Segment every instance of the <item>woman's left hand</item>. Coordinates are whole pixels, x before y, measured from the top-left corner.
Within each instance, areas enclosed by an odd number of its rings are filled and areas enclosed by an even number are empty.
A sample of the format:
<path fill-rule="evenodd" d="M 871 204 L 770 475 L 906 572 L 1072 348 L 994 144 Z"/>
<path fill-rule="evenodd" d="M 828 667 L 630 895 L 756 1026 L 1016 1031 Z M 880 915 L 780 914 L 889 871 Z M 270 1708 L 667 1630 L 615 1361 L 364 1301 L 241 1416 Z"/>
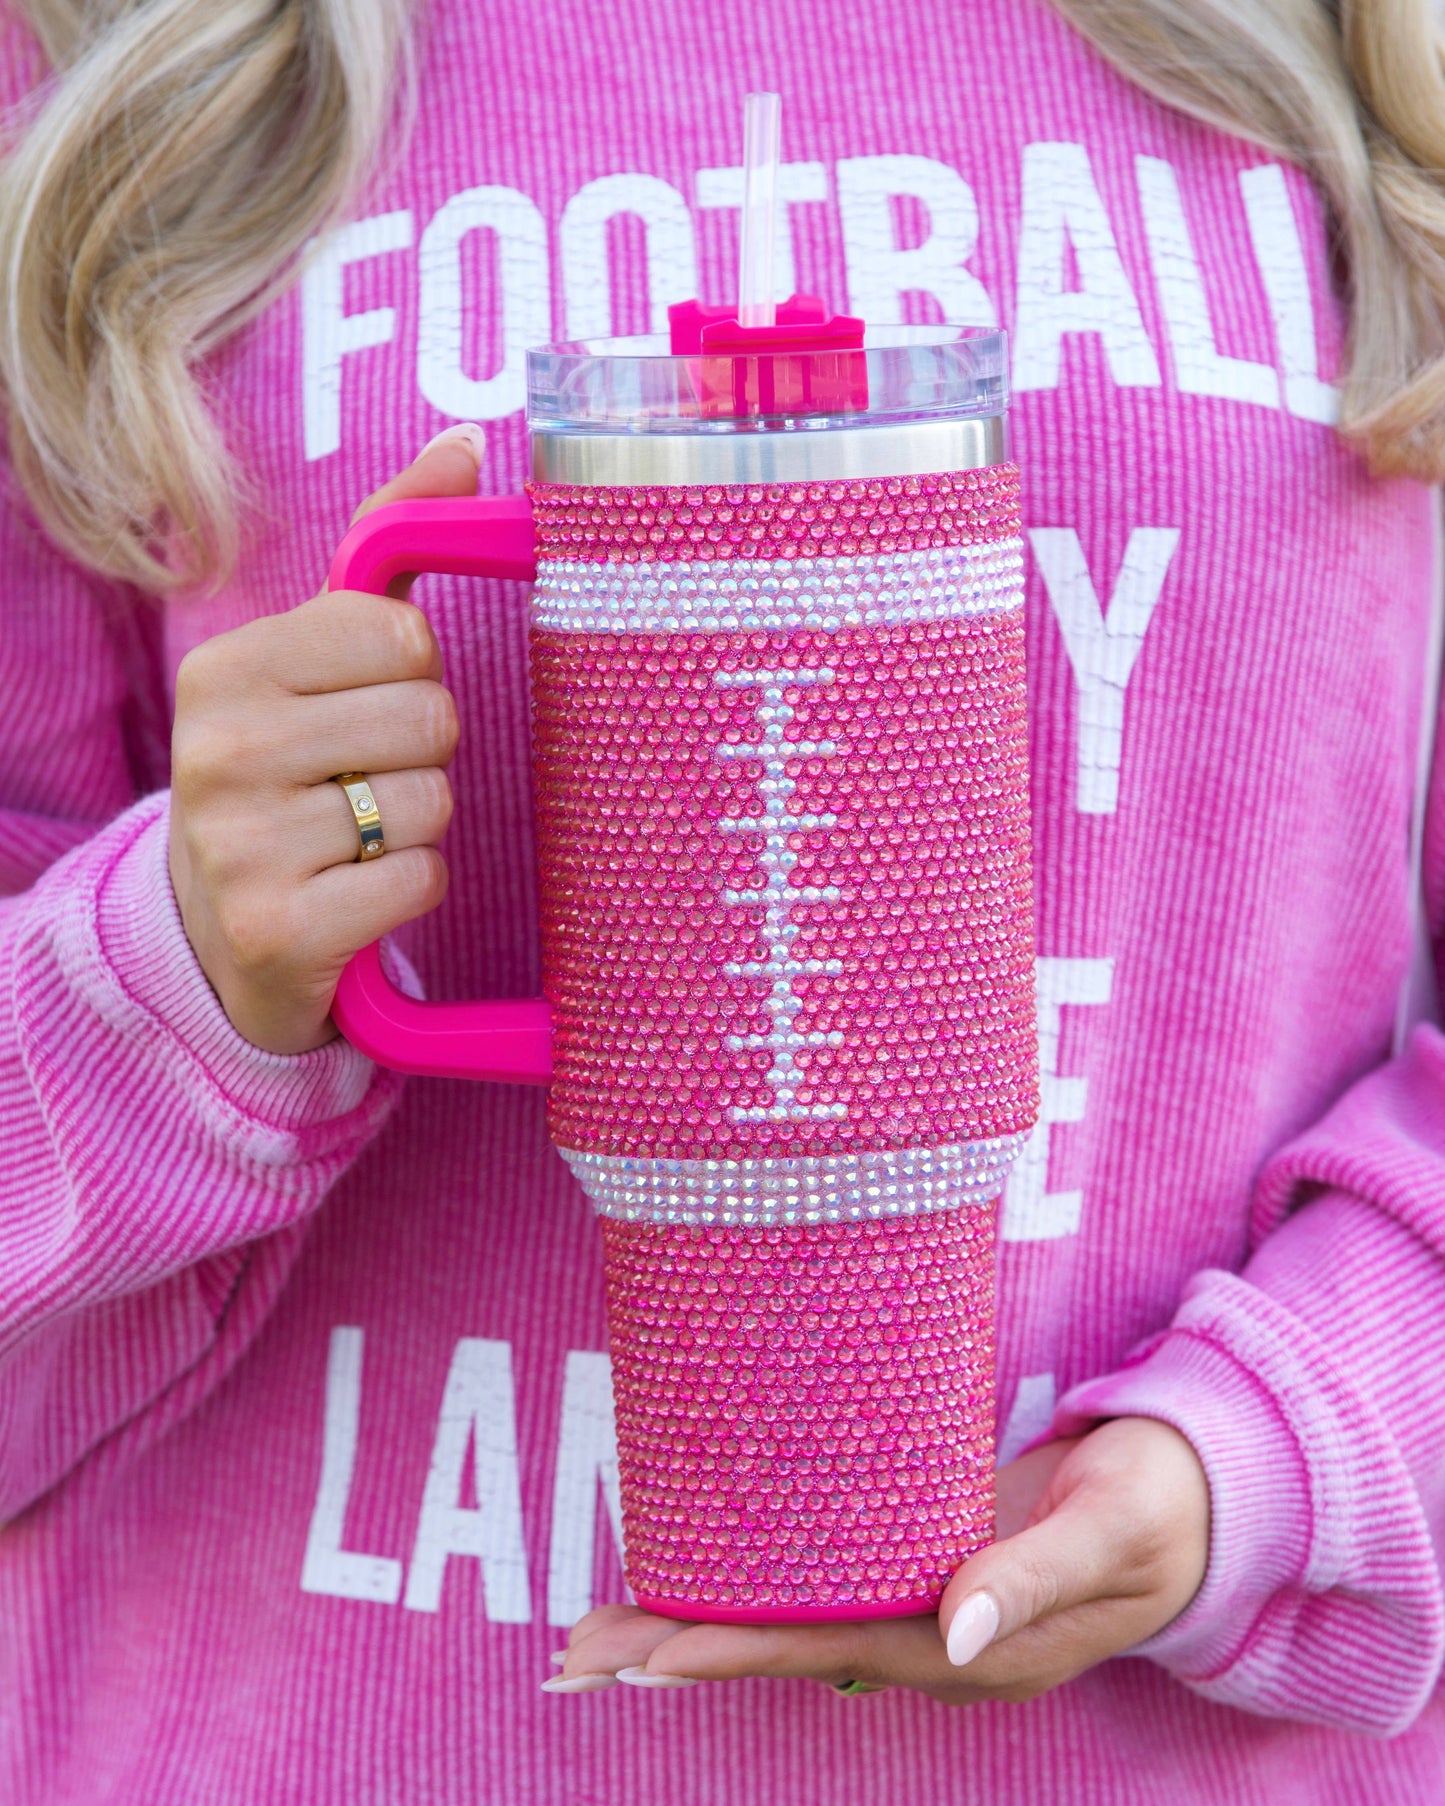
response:
<path fill-rule="evenodd" d="M 740 1626 L 667 1620 L 628 1606 L 603 1607 L 582 1619 L 572 1632 L 558 1691 L 594 1691 L 618 1678 L 643 1686 L 672 1686 L 749 1676 L 806 1677 L 835 1685 L 849 1681 L 916 1690 L 948 1704 L 1029 1699 L 1150 1638 L 1188 1605 L 1203 1579 L 1208 1557 L 1210 1512 L 1207 1479 L 1192 1446 L 1173 1428 L 1153 1419 L 1120 1417 L 1079 1438 L 1045 1444 L 999 1471 L 999 1541 L 968 1560 L 949 1581 L 937 1616 L 814 1625 Z"/>

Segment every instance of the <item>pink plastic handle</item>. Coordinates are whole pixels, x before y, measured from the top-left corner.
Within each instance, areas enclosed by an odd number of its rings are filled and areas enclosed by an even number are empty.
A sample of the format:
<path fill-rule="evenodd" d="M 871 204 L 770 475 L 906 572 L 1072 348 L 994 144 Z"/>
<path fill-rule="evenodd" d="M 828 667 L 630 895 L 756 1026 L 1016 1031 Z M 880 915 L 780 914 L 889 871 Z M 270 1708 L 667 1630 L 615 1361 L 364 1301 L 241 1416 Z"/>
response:
<path fill-rule="evenodd" d="M 342 971 L 332 1008 L 332 1018 L 345 1038 L 380 1065 L 412 1074 L 546 1084 L 552 1071 L 550 1012 L 545 999 L 426 1003 L 407 996 L 394 987 L 381 964 L 379 943 L 361 951 Z M 392 581 L 404 573 L 433 572 L 532 580 L 536 572 L 534 524 L 526 496 L 407 501 L 377 509 L 357 523 L 338 547 L 329 576 L 329 587 L 384 595 Z"/>

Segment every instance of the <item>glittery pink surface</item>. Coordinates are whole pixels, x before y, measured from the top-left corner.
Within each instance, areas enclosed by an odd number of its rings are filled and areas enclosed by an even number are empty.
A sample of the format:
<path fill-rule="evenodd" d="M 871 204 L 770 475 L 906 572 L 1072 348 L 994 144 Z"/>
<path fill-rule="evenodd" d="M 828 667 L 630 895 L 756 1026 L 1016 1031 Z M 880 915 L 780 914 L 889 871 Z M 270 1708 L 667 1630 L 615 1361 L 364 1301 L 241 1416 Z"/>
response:
<path fill-rule="evenodd" d="M 910 1180 L 887 1180 L 828 1220 L 697 1217 L 715 1183 L 734 1208 L 764 1161 L 828 1167 L 883 1151 L 1007 1146 L 1036 1120 L 1037 1077 L 1017 470 L 1004 466 L 947 477 L 715 491 L 533 489 L 540 562 L 532 656 L 544 971 L 555 1031 L 549 1126 L 603 1214 L 628 1582 L 639 1597 L 673 1614 L 762 1620 L 926 1611 L 961 1560 L 991 1536 L 993 1204 L 988 1186 L 911 1215 Z"/>
<path fill-rule="evenodd" d="M 993 1211 L 971 1208 L 926 1217 L 764 1230 L 721 1230 L 604 1222 L 627 1578 L 636 1595 L 671 1615 L 752 1619 L 901 1614 L 932 1608 L 958 1564 L 992 1537 Z"/>
<path fill-rule="evenodd" d="M 913 550 L 1018 534 L 1021 530 L 1017 466 L 1003 464 L 957 473 L 847 481 L 693 487 L 589 487 L 533 484 L 528 486 L 543 556 L 618 561 L 795 557 Z"/>
<path fill-rule="evenodd" d="M 1021 618 L 1015 613 L 823 634 L 535 635 L 533 650 L 545 965 L 555 1027 L 550 1122 L 558 1145 L 579 1150 L 703 1159 L 899 1148 L 1004 1136 L 1030 1125 L 1034 1103 L 1033 975 Z M 766 904 L 727 900 L 763 895 L 762 830 L 719 831 L 718 822 L 760 820 L 758 762 L 717 756 L 756 739 L 757 689 L 718 687 L 718 675 L 792 670 L 833 672 L 831 683 L 785 687 L 789 744 L 836 747 L 835 756 L 788 758 L 796 819 L 834 821 L 789 835 L 791 892 L 812 897 L 789 907 L 796 960 L 836 967 L 794 975 L 798 1035 L 842 1038 L 797 1050 L 797 1105 L 819 1109 L 811 1119 L 738 1120 L 770 1103 Z M 749 1033 L 760 1042 L 752 1051 L 729 1045 Z"/>

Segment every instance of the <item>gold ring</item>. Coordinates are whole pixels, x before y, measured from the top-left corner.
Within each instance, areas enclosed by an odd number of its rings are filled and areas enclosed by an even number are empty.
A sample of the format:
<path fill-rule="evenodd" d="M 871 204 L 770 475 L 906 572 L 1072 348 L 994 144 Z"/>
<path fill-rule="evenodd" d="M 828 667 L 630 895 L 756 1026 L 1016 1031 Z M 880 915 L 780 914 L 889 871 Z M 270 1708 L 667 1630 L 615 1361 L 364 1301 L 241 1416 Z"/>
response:
<path fill-rule="evenodd" d="M 886 1685 L 870 1683 L 860 1680 L 854 1679 L 842 1682 L 830 1684 L 835 1692 L 846 1697 L 853 1697 L 890 1690 Z"/>
<path fill-rule="evenodd" d="M 385 848 L 383 829 L 370 780 L 362 773 L 339 774 L 332 780 L 342 788 L 348 798 L 354 815 L 360 842 L 357 860 L 361 862 L 383 855 Z"/>

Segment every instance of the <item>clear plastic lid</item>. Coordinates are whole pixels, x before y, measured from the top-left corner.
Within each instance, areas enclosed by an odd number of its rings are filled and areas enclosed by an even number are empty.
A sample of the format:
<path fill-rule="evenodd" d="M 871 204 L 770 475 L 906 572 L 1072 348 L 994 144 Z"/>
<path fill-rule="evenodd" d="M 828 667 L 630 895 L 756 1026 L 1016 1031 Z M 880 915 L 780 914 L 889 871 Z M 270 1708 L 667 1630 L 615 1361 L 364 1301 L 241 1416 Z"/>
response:
<path fill-rule="evenodd" d="M 528 424 L 534 433 L 661 434 L 811 432 L 1003 415 L 1008 406 L 1006 334 L 994 329 L 946 325 L 874 327 L 866 332 L 863 351 L 789 351 L 784 353 L 671 355 L 667 336 L 621 337 L 547 346 L 528 353 Z M 808 394 L 822 399 L 822 408 L 740 413 L 717 403 L 719 393 L 794 393 L 801 359 Z M 866 407 L 856 403 L 862 389 L 846 362 L 866 360 Z M 768 367 L 776 362 L 780 378 L 775 389 Z"/>

